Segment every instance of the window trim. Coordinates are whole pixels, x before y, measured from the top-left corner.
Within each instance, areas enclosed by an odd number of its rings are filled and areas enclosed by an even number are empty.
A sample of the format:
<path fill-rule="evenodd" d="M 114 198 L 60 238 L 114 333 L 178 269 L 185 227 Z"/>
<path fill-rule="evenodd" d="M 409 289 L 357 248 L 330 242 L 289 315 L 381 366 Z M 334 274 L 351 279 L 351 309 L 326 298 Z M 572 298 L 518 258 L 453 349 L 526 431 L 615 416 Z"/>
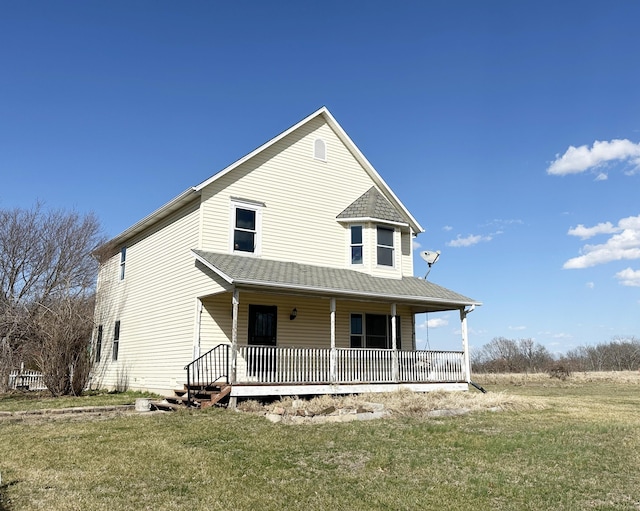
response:
<path fill-rule="evenodd" d="M 265 203 L 235 198 L 232 198 L 230 205 L 230 220 L 229 243 L 229 249 L 230 253 L 235 254 L 251 256 L 260 256 L 262 245 L 262 211 Z M 254 240 L 254 251 L 248 251 L 236 250 L 234 244 L 236 228 L 236 212 L 238 209 L 251 211 L 255 211 L 255 230 L 251 231 L 244 229 L 239 229 L 245 232 L 253 232 L 255 237 Z"/>
<path fill-rule="evenodd" d="M 365 263 L 365 242 L 364 244 L 365 229 L 364 225 L 360 224 L 350 224 L 348 231 L 348 243 L 349 241 L 348 258 L 349 264 L 352 266 L 363 267 Z M 353 261 L 353 248 L 359 246 L 361 250 L 361 262 L 358 263 Z M 361 234 L 361 240 L 359 244 L 353 242 L 353 227 L 359 227 Z"/>
<path fill-rule="evenodd" d="M 313 146 L 313 157 L 317 160 L 327 162 L 327 146 L 326 142 L 323 138 L 319 137 L 314 139 Z M 322 148 L 321 153 L 318 149 L 320 143 Z"/>
<path fill-rule="evenodd" d="M 395 228 L 382 225 L 378 224 L 376 227 L 376 263 L 378 267 L 392 269 L 396 268 L 396 260 L 395 262 L 396 250 L 395 246 L 396 244 L 396 232 Z M 384 245 L 380 243 L 379 234 L 380 230 L 390 231 L 392 235 L 392 245 Z M 383 264 L 380 262 L 380 258 L 379 253 L 380 249 L 389 250 L 391 251 L 391 265 Z"/>
<path fill-rule="evenodd" d="M 102 346 L 103 334 L 103 326 L 101 323 L 98 327 L 96 337 L 95 351 L 95 355 L 94 359 L 96 363 L 100 363 L 101 359 Z"/>
<path fill-rule="evenodd" d="M 127 247 L 123 246 L 120 251 L 120 266 L 119 264 L 120 272 L 120 280 L 124 280 L 125 278 L 125 267 L 126 263 Z"/>
<path fill-rule="evenodd" d="M 360 312 L 351 312 L 349 318 L 349 323 L 350 339 L 349 344 L 350 348 L 365 348 L 365 343 L 366 339 L 365 334 L 365 314 Z M 360 333 L 354 333 L 352 320 L 354 316 L 360 316 Z M 359 337 L 359 342 L 360 346 L 354 346 L 354 337 Z"/>
<path fill-rule="evenodd" d="M 383 349 L 391 350 L 393 342 L 391 327 L 391 323 L 392 315 L 388 314 L 351 312 L 349 316 L 349 330 L 350 334 L 349 343 L 350 348 Z M 367 316 L 385 316 L 385 348 L 372 348 L 369 344 L 366 323 L 367 325 Z M 402 328 L 401 326 L 402 320 L 400 315 L 396 314 L 396 349 L 401 351 L 402 339 Z M 351 320 L 352 320 L 353 316 L 360 316 L 361 320 L 361 326 L 362 332 L 359 334 L 353 332 Z M 355 336 L 360 337 L 360 346 L 354 346 L 353 339 Z"/>
<path fill-rule="evenodd" d="M 112 359 L 114 362 L 118 360 L 119 348 L 120 334 L 121 324 L 120 320 L 116 320 L 114 327 L 114 331 L 112 351 Z"/>

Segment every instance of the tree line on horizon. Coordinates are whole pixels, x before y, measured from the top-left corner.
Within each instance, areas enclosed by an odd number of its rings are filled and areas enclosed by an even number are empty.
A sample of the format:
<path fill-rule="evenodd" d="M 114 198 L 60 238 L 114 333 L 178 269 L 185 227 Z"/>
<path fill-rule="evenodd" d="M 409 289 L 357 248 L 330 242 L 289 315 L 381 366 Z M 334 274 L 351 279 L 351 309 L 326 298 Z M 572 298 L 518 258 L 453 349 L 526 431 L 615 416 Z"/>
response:
<path fill-rule="evenodd" d="M 640 340 L 634 336 L 629 337 L 615 336 L 610 341 L 597 344 L 580 346 L 562 355 L 553 355 L 543 346 L 529 338 L 525 339 L 510 339 L 503 337 L 496 337 L 471 356 L 472 370 L 478 373 L 510 373 L 543 372 L 568 374 L 572 372 L 597 371 L 631 371 L 640 370 Z"/>

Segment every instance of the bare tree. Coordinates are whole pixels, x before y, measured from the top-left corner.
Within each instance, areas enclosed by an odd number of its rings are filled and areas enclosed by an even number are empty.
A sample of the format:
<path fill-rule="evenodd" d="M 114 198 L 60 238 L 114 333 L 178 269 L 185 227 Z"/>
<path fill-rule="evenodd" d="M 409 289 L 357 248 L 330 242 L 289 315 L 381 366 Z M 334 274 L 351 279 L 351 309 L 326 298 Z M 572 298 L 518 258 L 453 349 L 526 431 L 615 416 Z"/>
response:
<path fill-rule="evenodd" d="M 474 358 L 474 370 L 492 372 L 523 372 L 530 371 L 535 372 L 545 370 L 554 359 L 545 347 L 536 343 L 531 339 L 525 339 L 515 340 L 502 337 L 497 337 L 484 346 Z"/>
<path fill-rule="evenodd" d="M 74 368 L 61 359 L 57 359 L 66 369 L 52 369 L 51 361 L 55 359 L 48 350 L 61 351 L 68 350 L 75 353 L 78 349 L 77 336 L 83 337 L 84 349 L 88 347 L 92 318 L 91 304 L 98 262 L 91 256 L 91 250 L 103 241 L 98 220 L 93 214 L 82 215 L 58 210 L 46 210 L 40 203 L 29 209 L 0 209 L 0 354 L 0 392 L 8 384 L 8 372 L 21 361 L 34 363 L 48 378 L 53 374 L 70 373 Z M 72 392 L 72 386 L 50 384 L 55 388 L 65 388 L 65 393 Z M 89 335 L 84 329 L 88 326 Z"/>

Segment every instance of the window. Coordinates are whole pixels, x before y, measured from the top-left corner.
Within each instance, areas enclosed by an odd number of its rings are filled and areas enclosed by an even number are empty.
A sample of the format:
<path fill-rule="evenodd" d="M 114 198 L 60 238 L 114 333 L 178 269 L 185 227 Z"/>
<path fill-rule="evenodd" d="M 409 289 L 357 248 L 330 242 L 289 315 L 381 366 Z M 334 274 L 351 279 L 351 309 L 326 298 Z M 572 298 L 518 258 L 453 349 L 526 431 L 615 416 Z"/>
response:
<path fill-rule="evenodd" d="M 99 363 L 101 359 L 102 340 L 103 334 L 103 325 L 99 325 L 98 327 L 97 334 L 95 350 L 95 363 Z"/>
<path fill-rule="evenodd" d="M 389 228 L 377 226 L 377 265 L 394 267 L 394 230 Z"/>
<path fill-rule="evenodd" d="M 256 244 L 256 214 L 255 210 L 236 208 L 234 235 L 234 251 L 251 252 L 255 252 Z"/>
<path fill-rule="evenodd" d="M 363 348 L 363 314 L 351 314 L 350 333 L 351 331 L 350 342 L 350 348 Z"/>
<path fill-rule="evenodd" d="M 367 314 L 353 313 L 350 317 L 350 348 L 367 348 L 388 349 L 392 349 L 392 327 L 391 322 L 392 316 L 376 314 Z M 396 348 L 401 350 L 401 323 L 400 316 L 396 316 Z"/>
<path fill-rule="evenodd" d="M 113 345 L 113 352 L 112 357 L 113 361 L 117 361 L 118 359 L 119 344 L 120 330 L 120 322 L 119 320 L 115 322 L 114 332 Z"/>
<path fill-rule="evenodd" d="M 355 225 L 350 227 L 351 243 L 351 264 L 363 264 L 363 230 L 362 226 L 357 226 Z"/>
<path fill-rule="evenodd" d="M 261 208 L 263 204 L 259 203 L 239 201 L 232 201 L 232 210 L 231 214 L 232 220 L 232 225 L 231 242 L 232 240 L 231 252 L 247 253 L 259 255 L 261 242 L 260 237 L 261 213 Z"/>
<path fill-rule="evenodd" d="M 120 256 L 120 280 L 124 280 L 125 276 L 125 272 L 126 254 L 126 247 L 122 247 L 121 249 Z"/>
<path fill-rule="evenodd" d="M 326 161 L 326 144 L 323 139 L 317 138 L 314 142 L 314 158 L 319 160 Z"/>

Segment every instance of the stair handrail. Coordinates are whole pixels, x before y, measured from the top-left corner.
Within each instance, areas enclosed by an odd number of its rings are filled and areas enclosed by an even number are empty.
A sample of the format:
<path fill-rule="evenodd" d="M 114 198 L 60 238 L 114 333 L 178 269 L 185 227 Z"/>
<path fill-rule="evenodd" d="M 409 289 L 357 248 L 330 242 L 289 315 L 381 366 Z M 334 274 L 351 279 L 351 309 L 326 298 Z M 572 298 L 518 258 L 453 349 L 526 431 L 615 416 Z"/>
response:
<path fill-rule="evenodd" d="M 191 404 L 191 390 L 192 384 L 197 383 L 204 386 L 210 385 L 219 380 L 224 378 L 225 383 L 229 384 L 229 367 L 230 363 L 229 356 L 229 345 L 221 343 L 188 364 L 184 368 L 187 372 L 187 395 L 188 403 Z"/>

